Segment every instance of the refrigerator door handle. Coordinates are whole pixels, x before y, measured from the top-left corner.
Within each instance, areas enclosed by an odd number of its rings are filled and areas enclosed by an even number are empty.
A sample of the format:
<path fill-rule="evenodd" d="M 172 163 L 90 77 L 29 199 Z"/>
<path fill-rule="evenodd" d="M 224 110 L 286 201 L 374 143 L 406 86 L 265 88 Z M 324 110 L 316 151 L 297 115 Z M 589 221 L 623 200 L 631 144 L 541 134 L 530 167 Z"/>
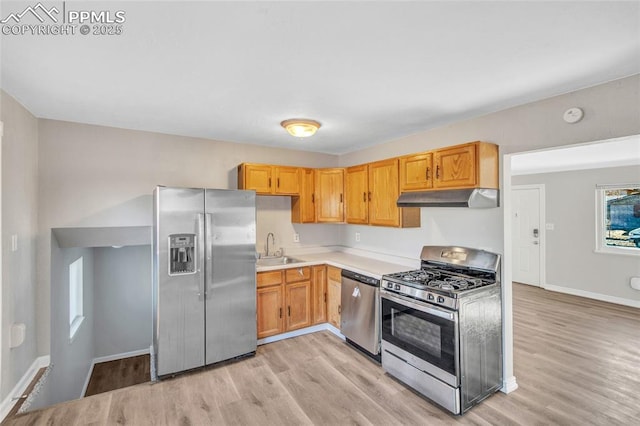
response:
<path fill-rule="evenodd" d="M 212 232 L 213 228 L 213 217 L 211 213 L 205 213 L 206 220 L 205 227 L 206 231 L 205 266 L 205 298 L 207 299 L 211 298 L 209 293 L 213 289 L 209 286 L 213 284 L 213 236 Z"/>
<path fill-rule="evenodd" d="M 197 243 L 198 248 L 197 251 L 197 256 L 202 260 L 202 251 L 205 246 L 204 235 L 204 219 L 203 214 L 197 214 L 197 236 L 198 234 Z M 204 300 L 205 295 L 206 293 L 204 280 L 200 278 L 199 282 L 197 295 L 199 300 Z M 200 266 L 199 271 L 201 274 L 207 270 L 206 266 L 204 267 L 204 271 L 202 271 L 202 266 Z M 203 261 L 198 264 L 203 265 Z"/>

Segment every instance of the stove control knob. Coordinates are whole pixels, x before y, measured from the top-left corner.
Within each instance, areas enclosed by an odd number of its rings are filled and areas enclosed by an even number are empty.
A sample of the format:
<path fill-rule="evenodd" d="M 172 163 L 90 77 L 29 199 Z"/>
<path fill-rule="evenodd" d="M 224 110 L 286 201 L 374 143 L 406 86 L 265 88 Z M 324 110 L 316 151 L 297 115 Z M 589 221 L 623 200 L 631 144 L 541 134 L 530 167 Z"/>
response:
<path fill-rule="evenodd" d="M 389 283 L 391 282 L 387 283 L 387 288 L 392 289 L 393 287 L 393 283 Z"/>
<path fill-rule="evenodd" d="M 430 293 L 428 295 L 428 300 L 434 300 L 434 295 Z"/>
<path fill-rule="evenodd" d="M 440 296 L 438 296 L 437 301 L 439 303 L 444 303 L 445 301 L 444 297 Z"/>
<path fill-rule="evenodd" d="M 400 291 L 401 286 L 398 284 L 395 285 L 395 290 Z"/>

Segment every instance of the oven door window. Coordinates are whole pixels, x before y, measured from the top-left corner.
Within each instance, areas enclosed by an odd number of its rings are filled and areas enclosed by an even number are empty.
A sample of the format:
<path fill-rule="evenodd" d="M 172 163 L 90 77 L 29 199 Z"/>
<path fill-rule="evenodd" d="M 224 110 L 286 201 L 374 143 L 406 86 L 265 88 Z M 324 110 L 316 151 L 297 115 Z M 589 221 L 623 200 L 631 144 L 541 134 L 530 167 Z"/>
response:
<path fill-rule="evenodd" d="M 456 368 L 455 339 L 455 322 L 435 316 L 419 310 L 411 308 L 387 299 L 382 298 L 382 339 L 391 343 L 453 375 L 457 374 Z"/>

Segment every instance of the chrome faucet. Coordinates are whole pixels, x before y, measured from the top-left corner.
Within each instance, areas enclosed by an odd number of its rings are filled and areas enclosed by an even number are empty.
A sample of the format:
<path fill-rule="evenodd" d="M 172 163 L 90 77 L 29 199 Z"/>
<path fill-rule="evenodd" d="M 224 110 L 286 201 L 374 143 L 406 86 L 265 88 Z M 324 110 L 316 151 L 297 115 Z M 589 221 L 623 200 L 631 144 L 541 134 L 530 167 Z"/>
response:
<path fill-rule="evenodd" d="M 275 247 L 275 239 L 274 234 L 270 232 L 271 233 L 268 233 L 266 241 L 266 251 L 265 255 L 267 258 L 270 254 L 269 249 L 269 237 L 271 237 L 272 241 L 272 243 Z"/>

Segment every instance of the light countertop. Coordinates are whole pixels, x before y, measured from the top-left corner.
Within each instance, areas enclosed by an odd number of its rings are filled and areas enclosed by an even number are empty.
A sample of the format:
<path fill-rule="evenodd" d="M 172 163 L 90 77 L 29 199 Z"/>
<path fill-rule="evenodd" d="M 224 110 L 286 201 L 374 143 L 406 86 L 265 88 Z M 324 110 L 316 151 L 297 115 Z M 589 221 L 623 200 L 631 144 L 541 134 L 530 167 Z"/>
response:
<path fill-rule="evenodd" d="M 289 256 L 304 261 L 290 264 L 283 264 L 271 266 L 257 266 L 257 272 L 284 269 L 296 268 L 315 265 L 326 264 L 342 269 L 346 269 L 358 273 L 380 279 L 382 275 L 414 269 L 406 264 L 387 262 L 371 257 L 356 255 L 339 251 L 321 252 L 319 253 L 295 255 Z"/>

